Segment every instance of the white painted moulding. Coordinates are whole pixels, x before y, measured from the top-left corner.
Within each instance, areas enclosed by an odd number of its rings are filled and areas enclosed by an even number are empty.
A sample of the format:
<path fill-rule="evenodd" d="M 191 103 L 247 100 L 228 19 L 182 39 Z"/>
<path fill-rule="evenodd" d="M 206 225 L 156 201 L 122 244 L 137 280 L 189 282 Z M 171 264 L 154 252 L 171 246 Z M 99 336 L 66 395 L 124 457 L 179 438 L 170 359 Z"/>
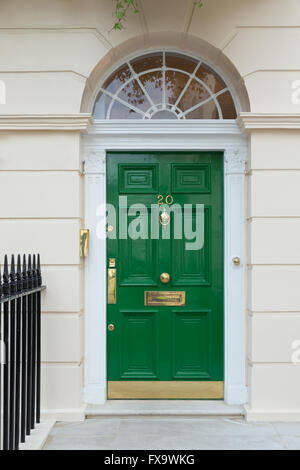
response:
<path fill-rule="evenodd" d="M 280 114 L 256 113 L 240 113 L 238 117 L 237 121 L 242 131 L 246 131 L 264 129 L 300 129 L 300 113 L 290 114 L 288 113 L 284 114 Z"/>
<path fill-rule="evenodd" d="M 91 115 L 87 113 L 85 114 L 81 113 L 81 114 L 52 115 L 48 114 L 18 115 L 0 115 L 0 131 L 5 131 L 12 130 L 16 131 L 33 130 L 80 131 L 86 131 L 92 122 Z"/>
<path fill-rule="evenodd" d="M 227 134 L 240 135 L 240 128 L 235 120 L 166 120 L 126 120 L 94 120 L 92 125 L 89 129 L 89 134 L 133 134 L 137 135 L 144 134 L 160 135 L 167 134 L 220 134 Z"/>
<path fill-rule="evenodd" d="M 90 134 L 103 132 L 107 134 L 122 133 L 139 133 L 154 134 L 175 133 L 179 131 L 183 134 L 211 134 L 217 132 L 221 134 L 239 134 L 239 127 L 244 131 L 259 129 L 300 129 L 300 113 L 290 114 L 240 113 L 237 120 L 190 120 L 183 122 L 179 121 L 177 122 L 159 121 L 151 122 L 140 120 L 127 122 L 126 120 L 94 121 L 90 113 L 80 113 L 79 114 L 53 115 L 46 114 L 20 115 L 0 115 L 0 131 L 15 130 L 53 130 L 86 131 L 92 126 Z"/>

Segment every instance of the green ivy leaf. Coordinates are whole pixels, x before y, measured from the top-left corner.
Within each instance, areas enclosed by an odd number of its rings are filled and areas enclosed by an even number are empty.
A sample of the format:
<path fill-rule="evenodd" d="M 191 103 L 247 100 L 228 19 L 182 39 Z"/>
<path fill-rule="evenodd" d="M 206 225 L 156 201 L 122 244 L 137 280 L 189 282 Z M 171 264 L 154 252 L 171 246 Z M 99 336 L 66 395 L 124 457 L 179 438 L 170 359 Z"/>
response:
<path fill-rule="evenodd" d="M 129 9 L 132 10 L 136 14 L 140 13 L 139 12 L 137 0 L 111 0 L 115 8 L 113 14 L 114 19 L 115 17 L 115 24 L 114 24 L 112 29 L 114 30 L 118 30 L 119 31 L 124 29 L 124 22 L 126 19 L 126 15 Z M 203 6 L 203 1 L 199 0 L 194 0 L 194 5 L 200 8 Z M 181 1 L 185 1 L 187 0 L 183 0 Z"/>
<path fill-rule="evenodd" d="M 125 13 L 125 11 L 123 10 L 116 12 L 116 17 L 121 20 L 123 17 L 124 19 Z"/>
<path fill-rule="evenodd" d="M 124 26 L 120 23 L 115 23 L 113 27 L 114 30 L 123 30 L 124 28 Z"/>

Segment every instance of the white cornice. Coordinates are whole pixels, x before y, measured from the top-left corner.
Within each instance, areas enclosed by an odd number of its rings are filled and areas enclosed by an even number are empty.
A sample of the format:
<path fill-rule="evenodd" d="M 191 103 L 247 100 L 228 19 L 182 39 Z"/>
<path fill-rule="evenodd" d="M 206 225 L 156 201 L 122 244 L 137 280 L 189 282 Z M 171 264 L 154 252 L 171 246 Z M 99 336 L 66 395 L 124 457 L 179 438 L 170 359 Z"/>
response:
<path fill-rule="evenodd" d="M 20 115 L 0 115 L 0 131 L 14 131 L 37 130 L 62 131 L 87 131 L 92 121 L 91 114 L 80 114 L 52 115 L 48 114 Z"/>
<path fill-rule="evenodd" d="M 251 113 L 241 113 L 239 116 L 237 121 L 242 130 L 243 131 L 247 131 L 263 129 L 300 129 L 300 113 L 290 114 L 283 114 Z"/>
<path fill-rule="evenodd" d="M 181 135 L 186 134 L 233 134 L 237 135 L 240 134 L 240 130 L 235 120 L 149 120 L 95 120 L 93 124 L 89 128 L 88 133 L 105 135 L 110 134 L 128 135 L 139 134 L 150 134 L 154 135 L 169 134 Z"/>
<path fill-rule="evenodd" d="M 164 121 L 154 120 L 150 121 L 140 120 L 136 121 L 130 120 L 93 121 L 90 114 L 79 113 L 81 114 L 52 115 L 48 114 L 20 115 L 0 115 L 0 131 L 48 130 L 57 131 L 88 131 L 89 134 L 100 134 L 104 135 L 111 134 L 166 134 L 225 134 L 229 135 L 240 134 L 240 130 L 245 131 L 264 129 L 300 129 L 300 113 L 296 114 L 273 114 L 241 113 L 236 121 L 229 120 L 225 121 L 218 120 L 214 121 L 210 120 Z"/>

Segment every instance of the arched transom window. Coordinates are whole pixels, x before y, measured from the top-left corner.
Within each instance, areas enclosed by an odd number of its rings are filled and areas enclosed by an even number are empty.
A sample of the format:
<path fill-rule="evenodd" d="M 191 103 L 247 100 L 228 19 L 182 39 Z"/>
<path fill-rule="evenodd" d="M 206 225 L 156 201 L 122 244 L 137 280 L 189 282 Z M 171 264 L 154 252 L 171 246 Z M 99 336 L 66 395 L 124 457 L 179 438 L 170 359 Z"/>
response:
<path fill-rule="evenodd" d="M 143 55 L 128 61 L 120 67 L 104 82 L 96 99 L 93 113 L 94 119 L 176 119 L 180 120 L 189 119 L 235 119 L 237 115 L 235 105 L 231 94 L 223 79 L 213 69 L 203 62 L 179 53 L 171 52 L 157 52 Z"/>

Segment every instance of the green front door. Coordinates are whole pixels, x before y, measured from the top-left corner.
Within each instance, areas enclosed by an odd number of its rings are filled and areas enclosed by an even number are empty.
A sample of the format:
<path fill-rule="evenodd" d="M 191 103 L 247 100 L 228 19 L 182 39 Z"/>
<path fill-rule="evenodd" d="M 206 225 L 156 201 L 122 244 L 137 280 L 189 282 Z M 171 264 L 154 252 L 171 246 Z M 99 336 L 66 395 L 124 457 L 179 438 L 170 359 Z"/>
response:
<path fill-rule="evenodd" d="M 108 399 L 136 398 L 219 399 L 223 398 L 223 215 L 223 154 L 218 152 L 112 152 L 107 154 L 107 202 L 116 209 L 116 216 L 112 210 L 108 210 L 107 230 L 108 308 L 107 314 L 108 374 Z"/>

